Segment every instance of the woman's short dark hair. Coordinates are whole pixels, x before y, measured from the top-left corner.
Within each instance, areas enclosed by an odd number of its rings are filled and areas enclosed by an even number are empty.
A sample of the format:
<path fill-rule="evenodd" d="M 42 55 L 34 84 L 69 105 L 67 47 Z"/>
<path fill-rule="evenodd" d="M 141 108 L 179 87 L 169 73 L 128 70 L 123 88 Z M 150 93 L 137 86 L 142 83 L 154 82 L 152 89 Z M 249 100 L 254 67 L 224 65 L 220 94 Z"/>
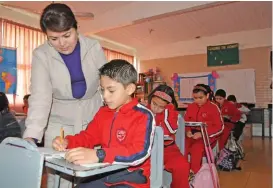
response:
<path fill-rule="evenodd" d="M 62 32 L 67 31 L 72 28 L 78 29 L 77 28 L 77 22 L 75 18 L 75 16 L 72 11 L 67 5 L 59 3 L 53 3 L 49 5 L 44 9 L 40 19 L 40 25 L 41 29 L 45 34 L 47 30 L 49 30 L 55 32 Z"/>
<path fill-rule="evenodd" d="M 175 106 L 175 110 L 176 109 L 178 108 L 178 104 L 175 98 L 175 95 L 173 90 L 170 86 L 163 84 L 158 86 L 149 94 L 148 99 L 148 103 L 151 104 L 151 101 L 154 96 L 154 95 L 156 91 L 160 91 L 165 93 L 171 97 L 172 101 L 171 103 Z M 163 100 L 168 103 L 169 103 L 169 102 L 163 99 L 161 100 Z"/>

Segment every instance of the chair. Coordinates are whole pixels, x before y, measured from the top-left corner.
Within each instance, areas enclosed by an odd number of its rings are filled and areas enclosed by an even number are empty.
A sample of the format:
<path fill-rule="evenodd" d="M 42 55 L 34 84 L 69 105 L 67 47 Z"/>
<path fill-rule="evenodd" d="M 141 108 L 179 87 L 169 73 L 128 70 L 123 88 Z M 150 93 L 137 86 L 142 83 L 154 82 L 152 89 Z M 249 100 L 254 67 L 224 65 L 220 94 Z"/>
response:
<path fill-rule="evenodd" d="M 184 119 L 179 113 L 178 120 L 178 129 L 176 135 L 176 143 L 180 150 L 183 155 L 184 155 L 185 151 L 185 124 Z M 172 180 L 172 176 L 171 173 L 165 170 L 163 172 L 163 187 L 169 188 L 171 184 Z M 216 145 L 213 149 L 213 152 L 215 156 L 218 152 L 218 141 Z M 202 158 L 202 162 L 205 163 L 207 162 L 207 160 L 205 156 Z M 188 157 L 188 160 L 190 160 L 190 154 Z"/>
<path fill-rule="evenodd" d="M 183 155 L 185 151 L 185 125 L 184 120 L 181 114 L 179 114 L 178 117 L 178 129 L 176 135 L 176 143 L 180 150 Z M 163 187 L 170 187 L 172 181 L 172 177 L 171 173 L 165 170 L 163 172 Z"/>
<path fill-rule="evenodd" d="M 7 188 L 40 188 L 41 184 L 42 175 L 44 159 L 42 155 L 38 152 L 37 148 L 34 144 L 22 139 L 18 138 L 9 137 L 4 139 L 0 145 L 0 187 Z"/>
<path fill-rule="evenodd" d="M 155 130 L 154 139 L 151 154 L 151 175 L 150 180 L 151 184 L 151 188 L 158 188 L 162 187 L 163 175 L 164 164 L 163 163 L 164 142 L 164 138 L 163 129 L 160 127 L 156 127 Z"/>

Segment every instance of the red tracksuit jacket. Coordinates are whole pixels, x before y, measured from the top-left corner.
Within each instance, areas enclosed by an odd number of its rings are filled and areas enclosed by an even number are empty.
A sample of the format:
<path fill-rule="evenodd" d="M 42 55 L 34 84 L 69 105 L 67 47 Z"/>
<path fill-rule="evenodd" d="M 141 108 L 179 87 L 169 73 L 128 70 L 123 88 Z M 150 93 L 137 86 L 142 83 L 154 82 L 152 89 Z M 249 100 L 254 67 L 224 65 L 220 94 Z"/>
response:
<path fill-rule="evenodd" d="M 225 100 L 221 108 L 221 111 L 223 118 L 225 117 L 229 119 L 232 123 L 228 122 L 225 122 L 225 126 L 227 126 L 232 129 L 234 127 L 234 123 L 238 122 L 239 121 L 241 117 L 241 113 L 236 107 L 236 105 L 226 100 Z"/>
<path fill-rule="evenodd" d="M 177 132 L 178 126 L 178 113 L 175 109 L 175 108 L 172 104 L 168 104 L 163 112 L 155 115 L 156 125 L 162 127 L 164 132 L 164 136 L 167 136 L 172 137 L 173 141 L 166 141 L 164 142 L 166 146 L 167 145 L 172 144 L 175 140 L 175 133 Z M 148 108 L 151 109 L 151 107 L 152 106 L 148 105 Z"/>
<path fill-rule="evenodd" d="M 89 125 L 87 129 L 74 136 L 67 136 L 68 142 L 68 148 L 82 147 L 93 148 L 97 145 L 101 145 L 105 151 L 106 155 L 104 162 L 134 166 L 128 169 L 131 171 L 139 169 L 143 169 L 143 173 L 147 179 L 147 187 L 150 187 L 150 159 L 148 159 L 150 155 L 154 134 L 155 123 L 153 115 L 147 108 L 137 103 L 139 102 L 135 99 L 134 100 L 120 108 L 118 112 L 107 107 L 101 107 Z M 128 183 L 134 187 L 138 187 L 136 185 Z"/>
<path fill-rule="evenodd" d="M 217 105 L 211 102 L 212 101 L 207 101 L 204 105 L 200 107 L 195 103 L 190 104 L 187 108 L 184 118 L 185 121 L 192 122 L 203 122 L 207 124 L 207 128 L 208 134 L 210 138 L 217 136 L 219 136 L 222 132 L 224 128 L 224 126 L 221 115 L 220 110 Z M 194 129 L 190 127 L 186 127 L 186 132 L 192 130 L 190 129 Z"/>

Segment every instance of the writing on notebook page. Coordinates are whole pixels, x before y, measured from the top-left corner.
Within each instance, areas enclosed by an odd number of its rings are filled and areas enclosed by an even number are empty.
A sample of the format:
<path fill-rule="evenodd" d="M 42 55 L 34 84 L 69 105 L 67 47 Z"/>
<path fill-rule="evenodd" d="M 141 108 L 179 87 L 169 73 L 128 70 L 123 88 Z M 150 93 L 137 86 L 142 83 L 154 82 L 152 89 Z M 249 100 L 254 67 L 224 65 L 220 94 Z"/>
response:
<path fill-rule="evenodd" d="M 57 151 L 52 148 L 50 148 L 40 147 L 39 149 L 38 147 L 38 152 L 39 150 L 40 154 L 44 155 L 46 159 L 55 158 L 60 159 L 64 159 L 65 161 L 65 152 L 66 154 L 65 150 L 64 152 Z M 110 165 L 110 163 L 95 163 L 91 164 L 81 164 L 80 166 L 91 168 L 99 168 L 104 167 Z"/>
<path fill-rule="evenodd" d="M 47 158 L 65 158 L 65 154 L 66 152 L 64 151 L 60 152 L 62 151 L 57 151 L 52 148 L 49 148 L 41 147 L 37 149 L 39 150 L 38 151 Z"/>

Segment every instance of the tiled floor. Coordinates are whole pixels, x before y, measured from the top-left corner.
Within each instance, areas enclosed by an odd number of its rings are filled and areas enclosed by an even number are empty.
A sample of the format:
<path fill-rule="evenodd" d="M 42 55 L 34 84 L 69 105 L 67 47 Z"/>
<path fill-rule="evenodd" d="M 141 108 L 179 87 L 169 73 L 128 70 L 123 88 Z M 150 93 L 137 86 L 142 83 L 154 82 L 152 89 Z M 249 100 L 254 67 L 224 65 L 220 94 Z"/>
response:
<path fill-rule="evenodd" d="M 267 137 L 264 141 L 259 137 L 254 137 L 251 139 L 250 137 L 245 138 L 243 143 L 246 155 L 245 161 L 242 164 L 242 171 L 224 172 L 219 173 L 220 178 L 220 182 L 221 188 L 272 188 L 272 142 Z"/>

